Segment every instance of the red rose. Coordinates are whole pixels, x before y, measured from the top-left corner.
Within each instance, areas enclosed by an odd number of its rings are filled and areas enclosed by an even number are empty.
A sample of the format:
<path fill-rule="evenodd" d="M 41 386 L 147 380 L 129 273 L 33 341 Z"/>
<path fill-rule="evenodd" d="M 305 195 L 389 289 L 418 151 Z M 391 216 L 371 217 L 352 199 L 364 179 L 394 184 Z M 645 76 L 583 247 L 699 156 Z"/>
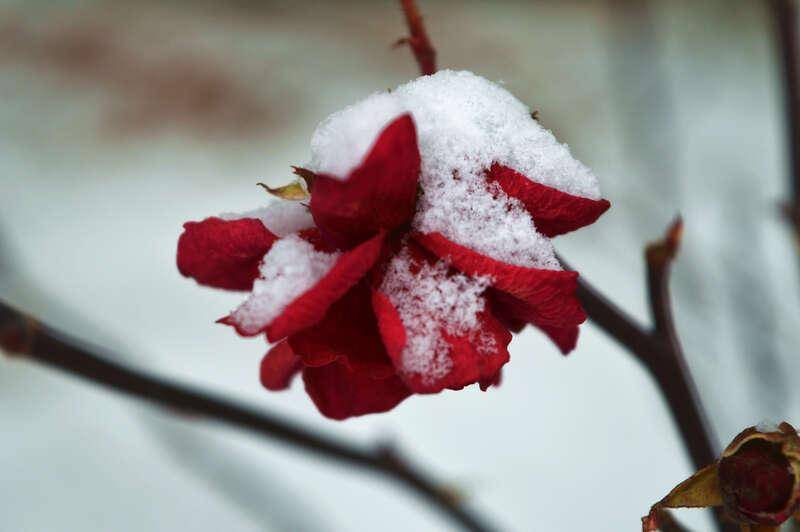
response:
<path fill-rule="evenodd" d="M 209 286 L 253 291 L 248 301 L 222 320 L 247 337 L 264 333 L 274 345 L 263 359 L 260 378 L 266 389 L 277 390 L 287 387 L 293 375 L 302 371 L 305 388 L 322 414 L 337 419 L 389 410 L 413 393 L 436 393 L 444 389 L 459 389 L 477 382 L 484 389 L 499 382 L 501 368 L 508 360 L 509 329 L 517 331 L 530 322 L 550 336 L 565 354 L 574 348 L 584 313 L 575 295 L 577 272 L 507 263 L 457 243 L 439 232 L 422 231 L 412 223 L 420 203 L 421 158 L 414 118 L 406 112 L 383 128 L 360 163 L 343 176 L 301 171 L 311 184 L 310 213 L 314 224 L 280 238 L 256 217 L 227 220 L 216 218 L 187 223 L 179 241 L 177 260 L 181 273 Z M 520 202 L 542 234 L 553 236 L 590 224 L 609 207 L 608 201 L 582 198 L 535 182 L 507 167 L 497 164 L 485 169 L 485 187 Z"/>

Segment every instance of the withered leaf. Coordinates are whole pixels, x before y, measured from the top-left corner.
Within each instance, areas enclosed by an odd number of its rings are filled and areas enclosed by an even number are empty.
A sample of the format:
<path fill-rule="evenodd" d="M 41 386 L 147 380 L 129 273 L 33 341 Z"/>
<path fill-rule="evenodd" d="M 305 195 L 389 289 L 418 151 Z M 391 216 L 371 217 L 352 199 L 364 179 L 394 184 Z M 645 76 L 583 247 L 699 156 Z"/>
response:
<path fill-rule="evenodd" d="M 643 527 L 643 532 L 652 532 L 658 530 L 658 520 L 659 512 L 665 508 L 696 508 L 722 505 L 722 500 L 717 473 L 718 461 L 699 471 L 686 480 L 677 485 L 669 494 L 651 508 L 650 514 L 642 519 Z"/>
<path fill-rule="evenodd" d="M 263 183 L 256 183 L 272 195 L 284 200 L 297 201 L 307 200 L 309 198 L 309 194 L 303 184 L 299 179 L 289 184 L 276 188 L 270 187 Z"/>

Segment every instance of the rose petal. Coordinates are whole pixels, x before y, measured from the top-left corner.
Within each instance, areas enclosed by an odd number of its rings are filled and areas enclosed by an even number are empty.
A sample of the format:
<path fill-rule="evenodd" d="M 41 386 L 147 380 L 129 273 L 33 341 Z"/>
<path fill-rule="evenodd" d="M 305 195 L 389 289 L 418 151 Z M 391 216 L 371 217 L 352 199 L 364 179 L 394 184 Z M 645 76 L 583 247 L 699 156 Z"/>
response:
<path fill-rule="evenodd" d="M 495 317 L 506 327 L 513 333 L 517 333 L 521 331 L 530 323 L 532 309 L 522 301 L 506 293 L 496 289 L 491 288 L 486 291 L 486 296 Z"/>
<path fill-rule="evenodd" d="M 410 221 L 415 208 L 420 165 L 420 160 L 415 127 L 410 114 L 404 114 L 386 127 L 378 137 L 374 145 L 359 167 L 354 169 L 345 181 L 322 173 L 316 176 L 311 197 L 311 212 L 316 223 L 326 236 L 342 247 L 346 247 L 371 236 L 381 229 L 391 230 Z"/>
<path fill-rule="evenodd" d="M 441 331 L 442 338 L 447 344 L 449 348 L 448 356 L 451 363 L 449 371 L 442 376 L 413 373 L 404 370 L 403 357 L 407 334 L 400 315 L 386 294 L 376 290 L 373 294 L 373 305 L 386 349 L 400 376 L 409 388 L 416 393 L 437 393 L 447 388 L 456 390 L 477 382 L 482 382 L 482 388 L 488 387 L 488 383 L 494 382 L 500 369 L 509 359 L 507 347 L 511 340 L 511 334 L 487 310 L 478 314 L 479 325 L 476 333 L 457 336 Z"/>
<path fill-rule="evenodd" d="M 177 255 L 177 266 L 182 275 L 194 278 L 199 284 L 220 288 L 234 290 L 249 290 L 258 275 L 258 267 L 261 260 L 277 239 L 259 220 L 250 218 L 228 220 L 212 217 L 199 222 L 187 222 L 178 242 Z"/>
<path fill-rule="evenodd" d="M 610 202 L 604 199 L 596 200 L 572 195 L 554 188 L 532 181 L 523 175 L 506 166 L 494 164 L 487 173 L 488 182 L 496 182 L 506 194 L 521 201 L 532 217 L 538 231 L 546 236 L 552 237 L 572 231 L 595 222 L 610 206 Z"/>
<path fill-rule="evenodd" d="M 364 372 L 353 371 L 340 362 L 320 367 L 306 367 L 303 371 L 303 375 L 306 391 L 322 414 L 330 418 L 339 420 L 371 413 L 385 412 L 393 408 L 411 394 L 407 387 L 395 376 L 384 379 L 374 379 Z"/>
<path fill-rule="evenodd" d="M 562 354 L 566 355 L 576 348 L 579 333 L 579 326 L 566 327 L 562 328 L 547 326 L 535 325 L 541 330 L 554 342 L 561 352 Z"/>
<path fill-rule="evenodd" d="M 492 311 L 499 321 L 513 332 L 520 332 L 527 323 L 532 324 L 544 332 L 555 343 L 562 353 L 566 355 L 576 347 L 579 330 L 577 325 L 566 327 L 556 327 L 538 322 L 538 316 L 536 310 L 525 302 L 499 290 L 491 289 L 487 291 L 487 296 L 491 303 Z"/>
<path fill-rule="evenodd" d="M 586 316 L 575 294 L 578 274 L 572 271 L 550 270 L 531 268 L 503 263 L 487 257 L 449 240 L 439 233 L 416 233 L 414 239 L 432 252 L 448 261 L 456 268 L 469 275 L 490 275 L 494 287 L 525 302 L 535 314 L 535 324 L 540 327 L 571 328 L 585 321 Z"/>
<path fill-rule="evenodd" d="M 502 380 L 502 367 L 496 374 L 488 378 L 483 379 L 479 381 L 479 386 L 482 391 L 487 391 L 489 387 L 500 387 Z"/>
<path fill-rule="evenodd" d="M 288 342 L 284 341 L 276 345 L 272 346 L 262 360 L 260 366 L 260 382 L 267 389 L 273 391 L 279 391 L 288 388 L 293 378 L 302 368 L 302 364 L 298 356 L 295 355 Z"/>
<path fill-rule="evenodd" d="M 324 318 L 319 324 L 288 337 L 288 341 L 306 366 L 318 367 L 338 361 L 354 371 L 364 372 L 374 378 L 387 378 L 394 374 L 394 369 L 383 345 L 371 303 L 371 291 L 366 282 L 362 281 L 349 290 L 348 293 L 331 306 Z"/>
<path fill-rule="evenodd" d="M 260 328 L 246 329 L 236 322 L 233 314 L 218 320 L 219 323 L 233 326 L 241 336 L 252 336 L 265 332 L 270 342 L 275 342 L 319 323 L 325 316 L 329 308 L 365 275 L 380 258 L 385 236 L 383 231 L 368 240 L 351 250 L 342 253 L 328 273 L 323 276 L 317 283 L 285 307 L 281 313 L 265 326 Z"/>

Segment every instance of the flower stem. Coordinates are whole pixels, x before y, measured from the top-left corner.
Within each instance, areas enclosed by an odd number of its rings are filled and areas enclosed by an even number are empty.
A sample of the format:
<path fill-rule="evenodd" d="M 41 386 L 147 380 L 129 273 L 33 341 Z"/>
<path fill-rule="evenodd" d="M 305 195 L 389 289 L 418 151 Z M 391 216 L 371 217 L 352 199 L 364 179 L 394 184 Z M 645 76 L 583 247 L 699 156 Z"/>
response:
<path fill-rule="evenodd" d="M 409 45 L 417 62 L 422 75 L 429 75 L 437 72 L 436 63 L 436 52 L 430 41 L 424 24 L 423 19 L 418 10 L 414 0 L 399 0 L 405 16 L 410 35 L 397 41 L 396 45 L 407 44 Z"/>

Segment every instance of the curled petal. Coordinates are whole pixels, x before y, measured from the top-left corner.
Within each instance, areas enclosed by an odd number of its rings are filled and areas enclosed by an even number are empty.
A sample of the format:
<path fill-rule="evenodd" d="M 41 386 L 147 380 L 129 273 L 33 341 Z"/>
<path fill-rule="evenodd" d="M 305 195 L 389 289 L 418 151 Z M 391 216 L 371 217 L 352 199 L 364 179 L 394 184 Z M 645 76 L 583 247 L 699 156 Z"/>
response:
<path fill-rule="evenodd" d="M 267 229 L 261 221 L 251 218 L 229 220 L 214 217 L 198 222 L 187 222 L 184 226 L 184 232 L 179 238 L 177 252 L 177 266 L 182 275 L 194 278 L 199 284 L 220 288 L 234 290 L 249 290 L 258 276 L 258 267 L 262 258 L 269 250 L 277 237 Z"/>
<path fill-rule="evenodd" d="M 347 247 L 374 234 L 381 229 L 389 230 L 409 222 L 414 212 L 420 168 L 420 160 L 415 127 L 410 114 L 404 114 L 387 126 L 380 134 L 371 150 L 360 165 L 344 180 L 323 174 L 316 175 L 311 196 L 311 211 L 315 222 L 327 238 L 331 239 L 341 247 Z"/>
<path fill-rule="evenodd" d="M 494 289 L 490 289 L 487 294 L 491 302 L 491 308 L 497 319 L 513 332 L 520 332 L 528 322 L 534 325 L 547 335 L 565 355 L 572 351 L 576 346 L 580 328 L 576 325 L 565 327 L 557 327 L 537 322 L 537 314 L 535 308 L 523 301 L 507 293 Z"/>
<path fill-rule="evenodd" d="M 531 321 L 540 327 L 563 329 L 574 327 L 586 320 L 586 316 L 575 294 L 578 274 L 572 271 L 538 269 L 508 264 L 490 258 L 451 241 L 439 233 L 416 233 L 415 239 L 430 251 L 448 261 L 456 268 L 469 275 L 486 276 L 491 277 L 494 288 L 507 293 L 524 302 L 535 316 Z"/>
<path fill-rule="evenodd" d="M 306 366 L 317 367 L 333 363 L 337 360 L 350 369 L 365 373 L 374 378 L 388 378 L 394 374 L 394 369 L 383 345 L 370 299 L 370 288 L 363 280 L 349 290 L 347 294 L 332 305 L 321 322 L 289 337 L 288 341 Z"/>
<path fill-rule="evenodd" d="M 285 341 L 273 346 L 262 359 L 260 367 L 260 382 L 267 389 L 273 391 L 279 391 L 288 388 L 293 378 L 302 368 L 302 364 L 299 358 L 294 353 L 288 342 Z"/>
<path fill-rule="evenodd" d="M 239 334 L 246 336 L 252 336 L 265 332 L 269 341 L 274 342 L 301 331 L 318 323 L 324 318 L 329 308 L 363 277 L 373 266 L 381 255 L 385 234 L 381 232 L 377 235 L 349 251 L 341 253 L 329 271 L 311 287 L 293 300 L 270 322 L 262 326 L 254 326 L 250 323 L 244 324 L 244 318 L 239 317 L 239 310 L 245 307 L 255 298 L 259 297 L 256 293 L 244 304 L 237 311 L 219 321 L 225 324 L 234 326 Z M 281 283 L 281 278 L 277 277 L 268 282 Z"/>
<path fill-rule="evenodd" d="M 374 379 L 364 372 L 354 371 L 339 362 L 319 367 L 306 367 L 303 371 L 303 375 L 306 391 L 322 414 L 330 418 L 340 420 L 355 416 L 388 411 L 412 394 L 397 376 L 381 379 Z"/>
<path fill-rule="evenodd" d="M 546 236 L 551 237 L 569 232 L 593 223 L 610 207 L 610 202 L 604 199 L 596 200 L 573 195 L 533 181 L 512 169 L 495 163 L 487 173 L 487 179 L 498 184 L 506 194 L 521 201 L 534 220 L 537 230 Z"/>
<path fill-rule="evenodd" d="M 377 290 L 373 294 L 373 305 L 386 349 L 400 376 L 409 388 L 416 393 L 437 393 L 445 389 L 452 389 L 456 390 L 477 382 L 485 389 L 497 380 L 499 371 L 509 359 L 507 347 L 511 340 L 511 334 L 487 310 L 478 314 L 478 326 L 475 331 L 460 335 L 439 331 L 441 338 L 445 345 L 447 363 L 444 371 L 436 371 L 432 374 L 408 371 L 405 361 L 408 333 L 400 315 L 387 295 Z M 431 315 L 430 320 L 437 319 Z"/>

